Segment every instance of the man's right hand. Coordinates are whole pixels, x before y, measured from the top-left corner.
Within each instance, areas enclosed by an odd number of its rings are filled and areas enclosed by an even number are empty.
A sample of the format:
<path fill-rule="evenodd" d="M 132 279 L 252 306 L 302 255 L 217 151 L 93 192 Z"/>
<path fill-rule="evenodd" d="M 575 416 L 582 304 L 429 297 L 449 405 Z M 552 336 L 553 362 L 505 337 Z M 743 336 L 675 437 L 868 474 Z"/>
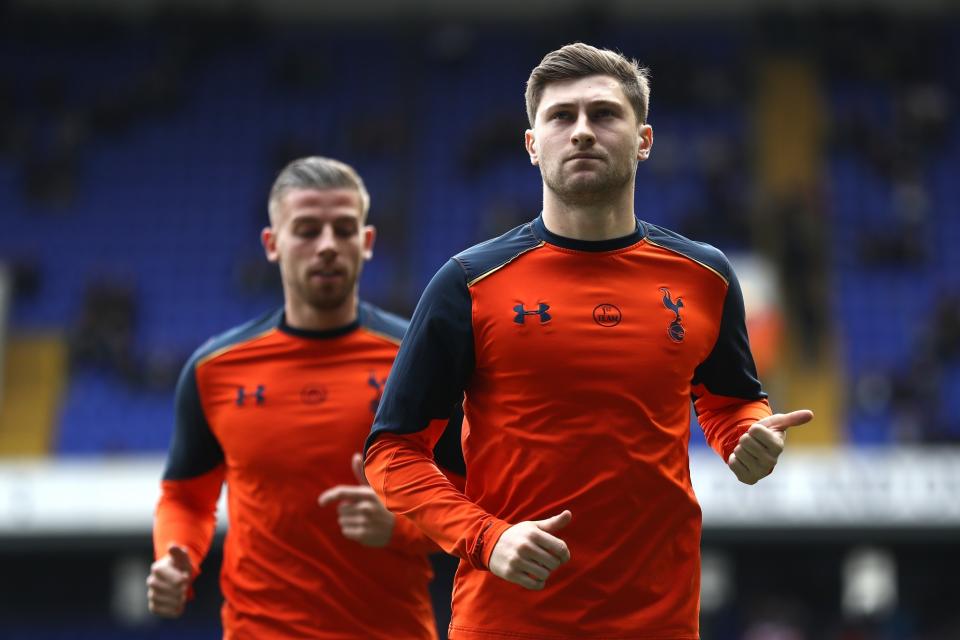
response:
<path fill-rule="evenodd" d="M 572 513 L 566 510 L 561 513 L 545 520 L 520 522 L 504 531 L 494 547 L 489 560 L 489 569 L 494 575 L 531 590 L 542 590 L 551 572 L 570 559 L 570 552 L 565 542 L 552 534 L 567 526 L 572 519 Z"/>
<path fill-rule="evenodd" d="M 152 564 L 150 574 L 146 581 L 148 589 L 148 603 L 149 609 L 153 614 L 164 617 L 174 618 L 178 617 L 183 613 L 192 574 L 191 562 L 186 550 L 182 547 L 171 544 L 166 555 L 156 561 Z"/>

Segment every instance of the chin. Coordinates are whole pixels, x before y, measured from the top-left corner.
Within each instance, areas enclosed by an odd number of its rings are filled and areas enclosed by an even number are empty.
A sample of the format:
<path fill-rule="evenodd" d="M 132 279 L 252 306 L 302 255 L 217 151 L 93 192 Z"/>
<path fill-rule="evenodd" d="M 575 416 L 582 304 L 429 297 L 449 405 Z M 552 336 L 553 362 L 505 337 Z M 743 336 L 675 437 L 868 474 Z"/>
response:
<path fill-rule="evenodd" d="M 304 298 L 310 306 L 319 311 L 328 311 L 335 310 L 346 304 L 349 298 L 350 288 L 344 289 L 338 288 L 335 290 L 312 291 Z"/>

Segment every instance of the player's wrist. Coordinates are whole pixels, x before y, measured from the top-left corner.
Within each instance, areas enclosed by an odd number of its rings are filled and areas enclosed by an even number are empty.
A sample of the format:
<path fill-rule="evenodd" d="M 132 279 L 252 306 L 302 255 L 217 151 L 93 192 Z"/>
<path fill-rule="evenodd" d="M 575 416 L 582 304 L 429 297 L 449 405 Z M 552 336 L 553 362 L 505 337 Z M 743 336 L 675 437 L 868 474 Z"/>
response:
<path fill-rule="evenodd" d="M 481 534 L 481 538 L 477 543 L 482 547 L 479 554 L 482 565 L 478 568 L 489 570 L 492 555 L 497 545 L 506 531 L 515 525 L 511 523 L 497 518 L 492 518 L 489 522 L 484 524 L 484 529 Z"/>

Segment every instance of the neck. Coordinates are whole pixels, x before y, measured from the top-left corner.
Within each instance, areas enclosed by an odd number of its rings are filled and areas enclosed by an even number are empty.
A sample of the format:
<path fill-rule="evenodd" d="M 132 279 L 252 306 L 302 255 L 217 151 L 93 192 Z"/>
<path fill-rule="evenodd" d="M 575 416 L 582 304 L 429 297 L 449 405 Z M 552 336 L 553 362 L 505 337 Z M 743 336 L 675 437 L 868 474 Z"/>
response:
<path fill-rule="evenodd" d="M 571 239 L 593 241 L 619 238 L 633 233 L 636 227 L 634 208 L 634 195 L 633 184 L 629 183 L 628 187 L 612 198 L 590 203 L 572 203 L 563 201 L 545 185 L 543 191 L 543 218 L 546 228 L 554 234 Z"/>
<path fill-rule="evenodd" d="M 289 326 L 298 329 L 314 331 L 322 331 L 336 329 L 348 325 L 356 320 L 358 316 L 358 297 L 356 291 L 347 298 L 342 305 L 332 309 L 318 309 L 302 301 L 295 300 L 287 295 L 284 306 L 286 321 Z"/>

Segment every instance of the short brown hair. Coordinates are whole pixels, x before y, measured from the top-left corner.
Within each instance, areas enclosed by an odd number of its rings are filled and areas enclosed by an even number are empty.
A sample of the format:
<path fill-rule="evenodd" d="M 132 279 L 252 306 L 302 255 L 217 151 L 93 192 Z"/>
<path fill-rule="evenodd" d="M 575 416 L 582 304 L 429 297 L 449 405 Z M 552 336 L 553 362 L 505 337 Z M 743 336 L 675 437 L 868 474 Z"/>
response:
<path fill-rule="evenodd" d="M 277 203 L 289 191 L 295 189 L 313 189 L 322 190 L 343 188 L 356 190 L 360 194 L 361 206 L 361 222 L 365 221 L 370 205 L 370 196 L 360 176 L 350 165 L 334 159 L 318 156 L 311 156 L 294 160 L 285 166 L 278 175 L 271 189 L 268 202 L 270 216 L 273 223 Z"/>
<path fill-rule="evenodd" d="M 617 52 L 577 42 L 548 53 L 531 73 L 527 83 L 525 96 L 527 113 L 531 128 L 535 123 L 536 113 L 545 88 L 549 83 L 562 80 L 577 79 L 593 75 L 608 75 L 617 79 L 631 104 L 640 124 L 646 123 L 650 93 L 649 80 L 650 73 L 649 69 L 640 65 L 638 61 L 628 58 Z"/>

